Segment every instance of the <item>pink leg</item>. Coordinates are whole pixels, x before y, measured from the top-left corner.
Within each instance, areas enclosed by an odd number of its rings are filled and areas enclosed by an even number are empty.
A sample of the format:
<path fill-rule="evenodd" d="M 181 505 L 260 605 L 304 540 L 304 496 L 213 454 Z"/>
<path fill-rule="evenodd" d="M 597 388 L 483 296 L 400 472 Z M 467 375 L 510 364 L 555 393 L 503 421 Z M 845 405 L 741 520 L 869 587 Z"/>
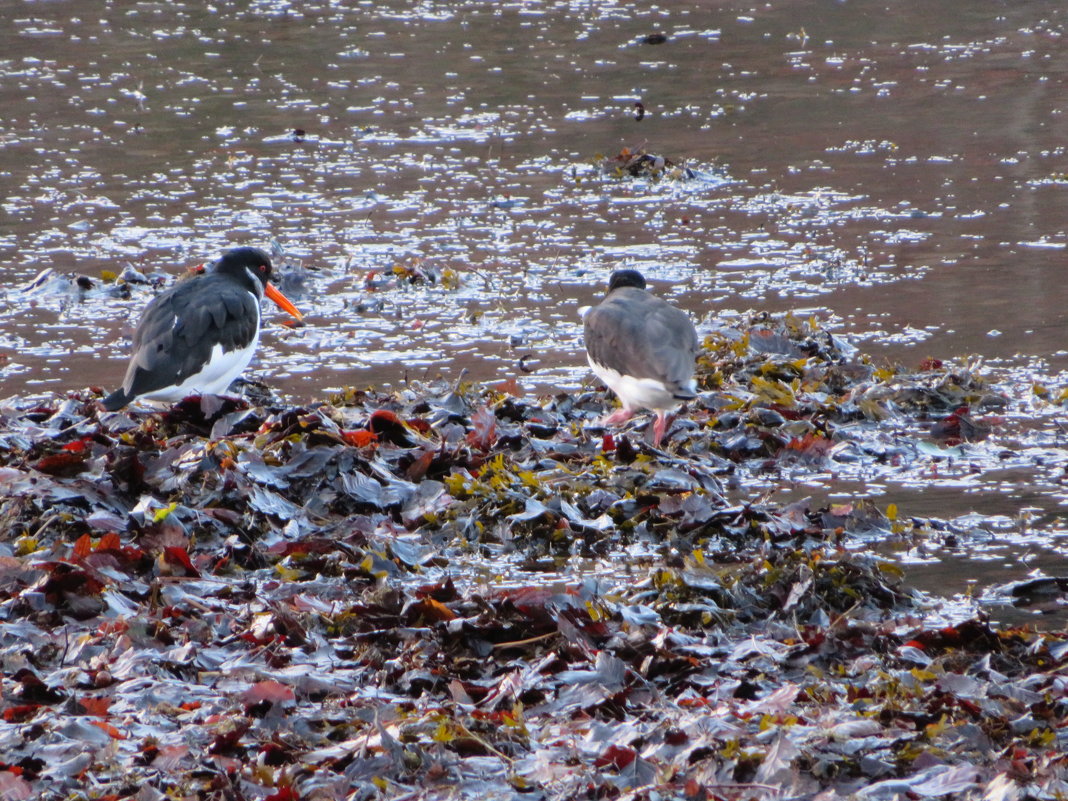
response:
<path fill-rule="evenodd" d="M 666 431 L 668 422 L 666 412 L 658 412 L 656 418 L 654 425 L 654 447 L 659 447 L 662 439 Z"/>
<path fill-rule="evenodd" d="M 623 407 L 603 418 L 600 422 L 601 425 L 608 426 L 617 425 L 627 421 L 633 416 L 634 412 Z"/>

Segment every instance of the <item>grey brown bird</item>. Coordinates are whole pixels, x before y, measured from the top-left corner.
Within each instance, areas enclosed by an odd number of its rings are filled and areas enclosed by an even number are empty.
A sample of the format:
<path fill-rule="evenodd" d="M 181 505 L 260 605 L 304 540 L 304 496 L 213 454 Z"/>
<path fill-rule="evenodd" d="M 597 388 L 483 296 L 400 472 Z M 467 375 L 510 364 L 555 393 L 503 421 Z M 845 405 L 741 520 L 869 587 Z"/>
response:
<path fill-rule="evenodd" d="M 619 398 L 622 408 L 604 418 L 602 425 L 617 425 L 629 419 L 639 408 L 651 409 L 657 414 L 654 426 L 654 445 L 659 446 L 667 425 L 667 413 L 682 401 L 696 397 L 697 391 L 694 373 L 698 344 L 696 329 L 687 314 L 647 291 L 645 278 L 636 270 L 613 271 L 605 299 L 585 314 L 584 335 L 588 361 L 592 370 Z"/>
<path fill-rule="evenodd" d="M 258 342 L 261 320 L 260 303 L 264 295 L 300 321 L 301 313 L 270 281 L 272 270 L 270 259 L 264 251 L 249 247 L 239 247 L 226 252 L 207 273 L 179 283 L 153 299 L 146 308 L 134 334 L 132 355 L 122 386 L 103 400 L 105 409 L 116 411 L 137 398 L 174 403 L 191 394 L 221 394 L 249 364 Z"/>

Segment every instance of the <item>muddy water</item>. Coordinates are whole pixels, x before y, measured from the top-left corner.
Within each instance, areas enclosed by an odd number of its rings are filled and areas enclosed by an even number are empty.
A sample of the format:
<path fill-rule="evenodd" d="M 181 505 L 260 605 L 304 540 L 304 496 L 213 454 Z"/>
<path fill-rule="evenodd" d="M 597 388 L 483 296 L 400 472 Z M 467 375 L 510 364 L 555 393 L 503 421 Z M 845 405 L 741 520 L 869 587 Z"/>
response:
<path fill-rule="evenodd" d="M 617 265 L 636 267 L 700 320 L 748 308 L 816 312 L 876 357 L 916 364 L 924 357 L 980 353 L 1025 387 L 1038 375 L 1055 383 L 1068 365 L 1062 285 L 1068 236 L 1065 13 L 1049 2 L 822 2 L 716 3 L 580 2 L 138 2 L 61 1 L 0 4 L 0 256 L 5 278 L 0 316 L 0 395 L 37 395 L 121 380 L 132 323 L 154 290 L 137 284 L 125 299 L 100 279 L 104 271 L 176 274 L 234 244 L 281 244 L 287 257 L 281 285 L 307 312 L 307 327 L 290 329 L 272 312 L 253 372 L 295 400 L 310 400 L 332 389 L 440 375 L 492 381 L 516 376 L 532 391 L 576 385 L 584 379 L 577 314 Z M 1033 462 L 963 487 L 952 470 L 852 486 L 817 477 L 799 481 L 798 492 L 868 494 L 914 514 L 968 522 L 970 511 L 1004 524 L 991 535 L 949 555 L 907 552 L 914 581 L 951 592 L 1021 578 L 1034 569 L 1062 574 L 1059 468 L 1036 469 Z M 692 170 L 687 180 L 616 180 L 598 171 L 596 157 L 642 146 Z M 1019 392 L 1010 445 L 1049 449 L 1044 465 L 1060 465 L 1057 435 L 1028 435 L 1027 391 Z M 1042 537 L 1029 537 L 1022 519 L 1042 521 Z"/>

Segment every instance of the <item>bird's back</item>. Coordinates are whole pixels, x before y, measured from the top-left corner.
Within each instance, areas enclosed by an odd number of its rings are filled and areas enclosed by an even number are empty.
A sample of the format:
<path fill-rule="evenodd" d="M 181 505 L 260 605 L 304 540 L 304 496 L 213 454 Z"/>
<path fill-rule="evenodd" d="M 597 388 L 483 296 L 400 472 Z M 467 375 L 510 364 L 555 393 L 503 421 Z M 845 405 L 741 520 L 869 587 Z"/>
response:
<path fill-rule="evenodd" d="M 661 382 L 675 396 L 681 398 L 692 397 L 694 393 L 692 380 L 698 345 L 696 331 L 688 315 L 665 301 L 641 289 L 623 286 L 612 291 L 606 299 L 587 314 L 584 327 L 586 348 L 591 360 L 618 373 L 640 379 L 650 379 Z"/>
<path fill-rule="evenodd" d="M 246 347 L 256 339 L 259 326 L 259 303 L 255 295 L 221 275 L 209 274 L 182 283 L 156 297 L 147 307 L 135 333 L 133 344 L 134 352 L 122 388 L 130 396 L 142 395 L 182 381 L 200 371 L 209 360 L 217 344 L 225 352 Z"/>

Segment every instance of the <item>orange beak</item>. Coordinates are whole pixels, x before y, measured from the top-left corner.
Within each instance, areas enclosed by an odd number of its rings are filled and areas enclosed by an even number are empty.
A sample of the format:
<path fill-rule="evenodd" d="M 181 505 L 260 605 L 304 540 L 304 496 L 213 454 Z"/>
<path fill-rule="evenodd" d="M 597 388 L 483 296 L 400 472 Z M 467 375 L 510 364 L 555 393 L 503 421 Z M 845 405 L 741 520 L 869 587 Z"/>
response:
<path fill-rule="evenodd" d="M 268 281 L 265 286 L 265 295 L 275 303 L 279 308 L 288 313 L 299 321 L 302 321 L 302 314 L 286 296 Z"/>

